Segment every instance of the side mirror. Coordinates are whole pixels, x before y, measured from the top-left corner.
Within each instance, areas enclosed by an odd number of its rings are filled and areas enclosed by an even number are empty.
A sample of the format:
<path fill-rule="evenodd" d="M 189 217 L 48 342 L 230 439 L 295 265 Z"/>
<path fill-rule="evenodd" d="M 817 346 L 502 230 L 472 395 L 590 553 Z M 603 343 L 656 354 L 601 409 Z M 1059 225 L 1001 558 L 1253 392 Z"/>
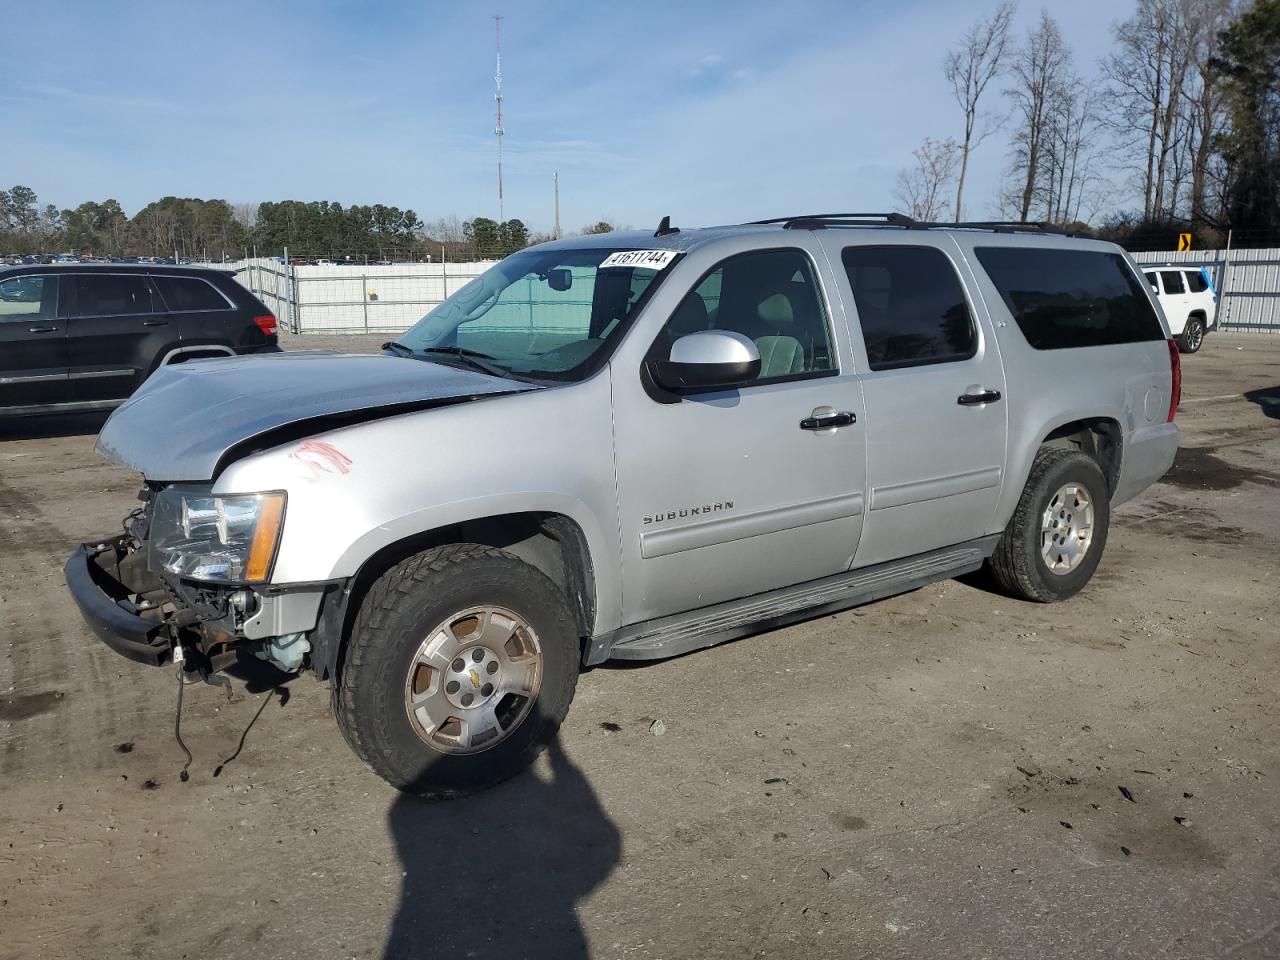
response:
<path fill-rule="evenodd" d="M 555 291 L 560 292 L 568 291 L 572 285 L 572 275 L 570 270 L 566 268 L 555 268 L 548 271 L 546 279 L 550 288 Z"/>
<path fill-rule="evenodd" d="M 668 390 L 682 392 L 699 389 L 730 388 L 742 386 L 756 379 L 761 371 L 761 358 L 755 343 L 744 335 L 735 332 L 720 330 L 706 330 L 680 337 L 672 346 L 669 359 L 653 361 L 653 378 L 658 385 Z"/>

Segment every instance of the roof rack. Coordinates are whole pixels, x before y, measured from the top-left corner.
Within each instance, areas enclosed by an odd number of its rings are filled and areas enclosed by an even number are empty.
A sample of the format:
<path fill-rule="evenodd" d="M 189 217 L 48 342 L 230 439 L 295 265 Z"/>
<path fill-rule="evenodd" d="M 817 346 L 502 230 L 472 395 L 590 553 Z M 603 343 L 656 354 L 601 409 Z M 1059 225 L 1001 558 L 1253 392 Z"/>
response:
<path fill-rule="evenodd" d="M 773 218 L 752 222 L 757 225 L 781 224 L 786 229 L 820 229 L 829 225 L 891 225 L 911 228 L 917 225 L 915 221 L 901 213 L 891 212 L 889 213 L 837 213 L 815 214 Z"/>
<path fill-rule="evenodd" d="M 902 213 L 891 212 L 887 213 L 835 213 L 792 216 L 753 221 L 753 225 L 766 225 L 781 224 L 784 229 L 823 229 L 829 227 L 852 226 L 893 226 L 908 229 L 949 229 L 986 230 L 999 233 L 1015 233 L 1024 232 L 1072 236 L 1071 232 L 1044 222 L 991 221 L 936 222 L 918 221 Z"/>

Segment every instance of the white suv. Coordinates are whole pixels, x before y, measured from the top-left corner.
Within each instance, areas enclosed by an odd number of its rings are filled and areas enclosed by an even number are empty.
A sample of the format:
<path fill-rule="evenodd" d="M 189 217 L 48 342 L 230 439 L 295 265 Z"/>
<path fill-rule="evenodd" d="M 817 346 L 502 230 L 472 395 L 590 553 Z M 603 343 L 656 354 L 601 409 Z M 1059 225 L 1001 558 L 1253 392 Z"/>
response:
<path fill-rule="evenodd" d="M 1199 349 L 1207 332 L 1216 328 L 1216 294 L 1205 268 L 1186 268 L 1165 267 L 1145 272 L 1145 276 L 1165 313 L 1171 332 L 1183 353 L 1194 353 Z"/>

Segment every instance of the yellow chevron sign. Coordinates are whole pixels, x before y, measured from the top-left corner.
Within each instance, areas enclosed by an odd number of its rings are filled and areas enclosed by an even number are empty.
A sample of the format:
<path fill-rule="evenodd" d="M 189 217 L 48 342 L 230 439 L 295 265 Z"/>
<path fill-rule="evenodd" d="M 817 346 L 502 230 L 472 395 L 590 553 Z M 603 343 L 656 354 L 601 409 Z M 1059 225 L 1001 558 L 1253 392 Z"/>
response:
<path fill-rule="evenodd" d="M 1177 249 L 1179 252 L 1190 251 L 1192 248 L 1192 233 L 1179 233 Z"/>

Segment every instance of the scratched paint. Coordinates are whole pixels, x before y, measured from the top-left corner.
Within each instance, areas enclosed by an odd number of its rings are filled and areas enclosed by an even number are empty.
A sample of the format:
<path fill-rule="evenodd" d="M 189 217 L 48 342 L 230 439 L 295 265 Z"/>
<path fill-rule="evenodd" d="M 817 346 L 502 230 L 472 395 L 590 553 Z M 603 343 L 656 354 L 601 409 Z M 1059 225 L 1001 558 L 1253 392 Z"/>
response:
<path fill-rule="evenodd" d="M 304 467 L 300 477 L 310 483 L 315 483 L 329 476 L 349 474 L 353 461 L 333 445 L 320 440 L 308 439 L 299 444 L 297 448 L 288 455 Z"/>

